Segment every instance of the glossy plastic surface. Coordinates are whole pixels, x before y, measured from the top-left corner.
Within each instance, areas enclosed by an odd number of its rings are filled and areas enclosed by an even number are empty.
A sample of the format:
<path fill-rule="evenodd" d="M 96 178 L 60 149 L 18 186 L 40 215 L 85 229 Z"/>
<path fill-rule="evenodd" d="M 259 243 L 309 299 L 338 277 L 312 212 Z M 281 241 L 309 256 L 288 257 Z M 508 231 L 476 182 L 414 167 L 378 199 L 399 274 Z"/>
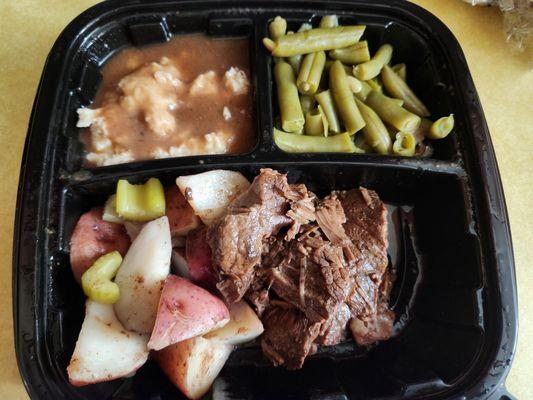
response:
<path fill-rule="evenodd" d="M 516 288 L 509 225 L 498 171 L 484 117 L 461 49 L 447 28 L 431 14 L 405 1 L 231 1 L 105 2 L 83 13 L 66 28 L 50 53 L 35 101 L 22 165 L 14 241 L 13 286 L 16 348 L 21 374 L 32 399 L 170 399 L 183 398 L 152 361 L 131 378 L 78 389 L 69 385 L 65 371 L 83 319 L 83 296 L 71 273 L 68 260 L 69 240 L 78 216 L 92 207 L 103 203 L 120 177 L 137 183 L 155 175 L 168 185 L 176 176 L 218 168 L 237 170 L 252 178 L 264 165 L 288 172 L 290 181 L 304 182 L 317 194 L 361 185 L 376 190 L 390 206 L 392 227 L 389 255 L 398 275 L 391 303 L 397 314 L 396 337 L 369 350 L 359 349 L 350 342 L 322 350 L 307 360 L 303 370 L 292 372 L 270 366 L 258 347 L 252 345 L 235 351 L 209 394 L 214 399 L 473 399 L 510 400 L 503 385 L 515 349 L 517 326 Z M 257 145 L 249 154 L 190 157 L 148 161 L 86 170 L 82 166 L 82 149 L 75 126 L 77 106 L 90 104 L 100 78 L 99 68 L 115 52 L 124 47 L 164 41 L 177 34 L 200 31 L 212 35 L 247 35 L 250 40 L 257 136 Z M 360 23 L 368 25 L 366 36 L 372 46 L 387 41 L 395 46 L 394 60 L 407 63 L 413 87 L 436 115 L 455 113 L 457 128 L 453 135 L 437 143 L 433 159 L 413 159 L 373 155 L 287 154 L 277 149 L 270 135 L 276 110 L 270 58 L 260 42 L 267 32 L 267 22 L 277 15 L 284 15 L 292 28 L 328 13 L 338 14 L 342 23 Z"/>

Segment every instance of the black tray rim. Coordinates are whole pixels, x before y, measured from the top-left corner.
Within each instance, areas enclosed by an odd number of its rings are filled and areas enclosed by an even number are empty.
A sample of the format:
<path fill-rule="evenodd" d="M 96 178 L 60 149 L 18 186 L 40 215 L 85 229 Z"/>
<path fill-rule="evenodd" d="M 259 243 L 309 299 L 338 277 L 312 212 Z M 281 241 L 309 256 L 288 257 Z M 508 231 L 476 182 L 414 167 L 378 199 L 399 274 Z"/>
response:
<path fill-rule="evenodd" d="M 51 154 L 48 149 L 42 154 L 32 150 L 39 141 L 36 135 L 42 134 L 41 127 L 43 120 L 39 121 L 37 116 L 51 111 L 52 101 L 43 101 L 42 93 L 53 89 L 55 78 L 51 72 L 55 69 L 63 70 L 63 60 L 57 55 L 96 18 L 104 13 L 111 12 L 114 6 L 160 6 L 174 3 L 182 6 L 199 2 L 194 0 L 177 1 L 167 0 L 144 1 L 136 0 L 111 0 L 93 6 L 78 16 L 65 28 L 56 41 L 46 61 L 33 106 L 21 164 L 16 210 L 14 221 L 13 262 L 13 313 L 15 348 L 19 370 L 25 387 L 31 398 L 36 398 L 38 391 L 30 380 L 24 363 L 33 362 L 35 354 L 29 355 L 23 350 L 18 308 L 23 300 L 34 303 L 36 290 L 40 282 L 37 278 L 32 285 L 34 290 L 26 294 L 21 286 L 24 279 L 28 280 L 19 269 L 20 263 L 25 256 L 21 254 L 21 242 L 33 239 L 34 232 L 28 232 L 28 227 L 23 225 L 29 221 L 26 209 L 36 193 L 39 193 L 38 213 L 31 218 L 35 222 L 42 221 L 43 215 L 42 201 L 47 199 L 42 190 L 46 169 Z M 499 243 L 503 246 L 496 263 L 499 279 L 497 283 L 502 307 L 501 326 L 507 337 L 507 341 L 503 344 L 503 335 L 497 355 L 494 359 L 493 372 L 471 384 L 458 398 L 470 398 L 477 395 L 489 399 L 512 398 L 505 388 L 504 382 L 515 352 L 518 327 L 518 314 L 516 280 L 511 238 L 507 212 L 501 181 L 491 140 L 478 97 L 475 91 L 469 95 L 475 98 L 479 107 L 479 129 L 485 134 L 486 147 L 475 141 L 474 145 L 479 165 L 479 183 L 486 189 L 485 196 L 491 215 L 489 223 L 492 244 Z M 341 0 L 334 3 L 348 7 L 355 4 L 363 5 L 379 8 L 396 6 L 417 14 L 418 18 L 429 20 L 438 26 L 440 35 L 446 35 L 441 39 L 449 40 L 462 57 L 458 62 L 466 62 L 459 44 L 449 29 L 438 19 L 420 6 L 399 0 L 381 0 L 379 4 L 366 0 Z M 216 1 L 240 8 L 244 7 L 253 8 L 268 4 L 268 8 L 306 7 L 301 4 L 314 5 L 325 4 L 318 0 L 293 0 L 286 2 L 277 1 L 249 0 L 245 2 L 237 2 L 233 0 Z M 28 165 L 41 166 L 38 180 L 28 176 L 26 169 Z M 314 164 L 322 162 L 310 160 L 291 161 L 303 164 Z M 359 165 L 366 163 L 353 160 L 350 164 Z M 506 359 L 505 365 L 496 365 L 498 361 Z M 473 85 L 472 79 L 469 74 L 465 79 Z M 32 250 L 37 251 L 36 242 Z M 216 3 L 211 0 L 203 3 Z M 194 167 L 196 162 L 188 165 Z M 85 28 L 79 29 L 80 24 Z"/>

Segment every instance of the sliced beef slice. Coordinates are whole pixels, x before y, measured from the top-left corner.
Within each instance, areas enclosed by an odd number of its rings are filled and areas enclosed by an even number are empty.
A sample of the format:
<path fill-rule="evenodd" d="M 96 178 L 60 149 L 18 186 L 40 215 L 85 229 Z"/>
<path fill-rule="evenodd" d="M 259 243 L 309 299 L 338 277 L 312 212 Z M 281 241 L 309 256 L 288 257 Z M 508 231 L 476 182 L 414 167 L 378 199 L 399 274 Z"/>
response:
<path fill-rule="evenodd" d="M 270 287 L 279 297 L 302 311 L 309 320 L 316 322 L 323 322 L 331 317 L 340 303 L 343 303 L 349 293 L 351 285 L 348 271 L 345 267 L 341 248 L 333 245 L 322 237 L 321 233 L 316 229 L 312 229 L 301 235 L 296 239 L 287 244 L 285 250 L 273 256 L 269 255 L 264 258 L 263 267 L 267 267 L 270 274 Z"/>
<path fill-rule="evenodd" d="M 281 365 L 289 369 L 297 369 L 301 368 L 307 355 L 313 350 L 313 343 L 320 331 L 321 323 L 312 322 L 299 310 L 289 305 L 271 307 L 266 311 L 262 320 L 264 325 L 265 330 L 261 340 L 261 344 L 264 354 L 276 365 Z"/>
<path fill-rule="evenodd" d="M 387 221 L 386 217 L 387 211 L 383 203 L 375 192 L 364 188 L 335 193 L 342 205 L 347 220 L 343 226 L 351 244 L 349 251 L 350 255 L 350 273 L 353 279 L 353 285 L 347 301 L 353 316 L 368 316 L 377 313 L 377 306 L 379 287 L 388 264 L 387 253 L 388 242 L 387 237 Z"/>
<path fill-rule="evenodd" d="M 241 299 L 252 281 L 254 274 L 254 268 L 260 263 L 264 240 L 271 236 L 277 234 L 282 227 L 308 220 L 313 216 L 314 208 L 314 197 L 311 197 L 304 185 L 289 185 L 285 175 L 270 169 L 262 169 L 247 191 L 243 193 L 229 206 L 226 214 L 210 227 L 208 234 L 208 241 L 213 253 L 213 264 L 219 279 L 217 286 L 228 302 L 232 303 Z"/>

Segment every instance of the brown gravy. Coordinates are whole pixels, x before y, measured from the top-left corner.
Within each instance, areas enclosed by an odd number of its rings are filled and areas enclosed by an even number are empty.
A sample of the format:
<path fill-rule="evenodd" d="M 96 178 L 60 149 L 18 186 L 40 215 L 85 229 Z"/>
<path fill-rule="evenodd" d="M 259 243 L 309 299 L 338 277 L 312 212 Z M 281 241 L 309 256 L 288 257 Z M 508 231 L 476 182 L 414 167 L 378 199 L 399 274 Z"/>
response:
<path fill-rule="evenodd" d="M 102 109 L 101 115 L 106 122 L 106 137 L 112 142 L 114 151 L 127 151 L 131 156 L 131 160 L 112 162 L 108 164 L 155 158 L 153 153 L 160 149 L 167 150 L 172 147 L 185 146 L 190 153 L 181 155 L 206 154 L 211 152 L 203 143 L 205 135 L 211 132 L 223 132 L 227 140 L 227 146 L 223 153 L 243 153 L 249 151 L 254 144 L 255 136 L 252 124 L 252 91 L 248 51 L 249 41 L 245 38 L 231 38 L 215 39 L 202 35 L 186 35 L 177 37 L 166 43 L 140 48 L 128 48 L 113 56 L 102 69 L 103 78 L 91 109 Z M 120 98 L 126 94 L 119 82 L 129 75 L 140 76 L 141 80 L 146 78 L 143 71 L 152 63 L 170 65 L 178 71 L 180 84 L 176 104 L 151 99 L 152 94 L 145 87 L 144 92 L 138 92 L 134 82 L 130 93 L 135 93 L 137 104 L 133 106 L 140 110 L 134 119 L 130 108 L 127 112 L 121 107 Z M 146 101 L 159 107 L 164 103 L 164 111 L 173 122 L 164 134 L 156 134 L 144 109 Z M 208 94 L 191 95 L 195 80 L 199 75 L 214 70 L 217 91 Z M 244 93 L 232 90 L 225 80 L 225 75 L 234 66 L 246 74 L 248 86 Z M 91 129 L 86 129 L 81 136 L 88 152 L 99 152 L 98 144 L 92 140 Z M 153 80 L 153 71 L 147 71 L 147 75 Z M 88 158 L 88 164 L 96 164 Z"/>

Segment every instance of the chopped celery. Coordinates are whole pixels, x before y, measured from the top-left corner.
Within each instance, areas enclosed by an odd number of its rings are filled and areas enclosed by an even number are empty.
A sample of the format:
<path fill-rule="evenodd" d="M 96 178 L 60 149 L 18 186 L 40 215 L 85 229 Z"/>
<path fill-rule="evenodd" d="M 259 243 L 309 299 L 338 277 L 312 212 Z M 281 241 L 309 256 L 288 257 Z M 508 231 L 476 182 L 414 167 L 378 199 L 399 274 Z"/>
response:
<path fill-rule="evenodd" d="M 144 185 L 132 185 L 126 180 L 120 179 L 117 184 L 116 203 L 116 210 L 119 216 L 127 220 L 144 222 L 152 220 L 165 215 L 165 201 L 164 188 L 159 180 L 155 178 L 150 178 Z"/>
<path fill-rule="evenodd" d="M 120 293 L 118 285 L 111 280 L 116 274 L 122 262 L 122 257 L 118 251 L 113 251 L 98 258 L 90 268 L 83 274 L 81 279 L 83 291 L 90 299 L 99 303 L 108 304 L 113 304 L 119 299 Z"/>

